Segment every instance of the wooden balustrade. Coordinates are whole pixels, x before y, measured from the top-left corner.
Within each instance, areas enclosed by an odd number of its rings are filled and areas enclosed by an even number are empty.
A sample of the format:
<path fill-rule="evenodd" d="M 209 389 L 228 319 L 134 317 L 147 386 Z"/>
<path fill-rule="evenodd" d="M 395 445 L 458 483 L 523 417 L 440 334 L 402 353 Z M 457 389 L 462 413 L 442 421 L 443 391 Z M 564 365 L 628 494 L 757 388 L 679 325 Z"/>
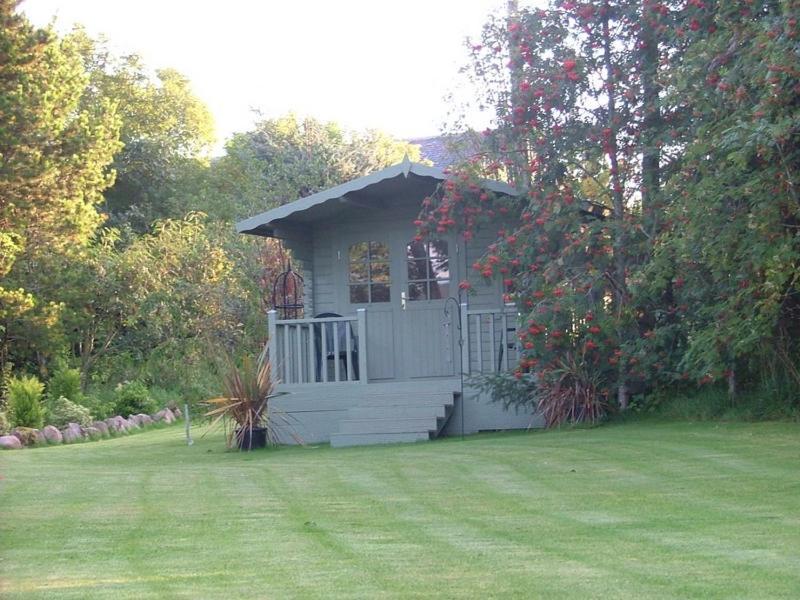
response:
<path fill-rule="evenodd" d="M 367 358 L 366 309 L 360 308 L 355 316 L 278 320 L 276 310 L 268 311 L 269 351 L 276 383 L 289 384 L 339 383 L 344 382 L 367 383 Z"/>
<path fill-rule="evenodd" d="M 465 374 L 487 373 L 507 371 L 515 367 L 519 359 L 517 331 L 518 314 L 513 304 L 507 304 L 503 308 L 491 309 L 469 309 L 462 304 L 462 329 L 465 341 L 462 360 Z"/>

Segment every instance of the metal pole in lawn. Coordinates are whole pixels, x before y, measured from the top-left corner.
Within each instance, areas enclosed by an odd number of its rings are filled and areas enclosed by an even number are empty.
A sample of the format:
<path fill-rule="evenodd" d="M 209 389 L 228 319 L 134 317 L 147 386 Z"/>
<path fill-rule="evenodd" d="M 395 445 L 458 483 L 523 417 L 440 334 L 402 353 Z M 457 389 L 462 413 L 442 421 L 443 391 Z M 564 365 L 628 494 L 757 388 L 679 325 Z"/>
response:
<path fill-rule="evenodd" d="M 190 433 L 190 420 L 189 407 L 188 402 L 185 402 L 184 407 L 184 411 L 185 425 L 187 445 L 189 446 L 193 445 L 193 440 Z"/>
<path fill-rule="evenodd" d="M 464 338 L 464 334 L 462 324 L 462 304 L 460 300 L 461 294 L 459 289 L 459 299 L 452 296 L 446 298 L 444 312 L 446 317 L 451 319 L 451 313 L 448 304 L 451 300 L 455 304 L 455 308 L 457 315 L 457 321 L 458 339 L 460 363 L 459 373 L 460 381 L 460 430 L 461 439 L 464 440 L 464 412 L 465 408 L 464 395 L 464 358 L 463 354 Z"/>

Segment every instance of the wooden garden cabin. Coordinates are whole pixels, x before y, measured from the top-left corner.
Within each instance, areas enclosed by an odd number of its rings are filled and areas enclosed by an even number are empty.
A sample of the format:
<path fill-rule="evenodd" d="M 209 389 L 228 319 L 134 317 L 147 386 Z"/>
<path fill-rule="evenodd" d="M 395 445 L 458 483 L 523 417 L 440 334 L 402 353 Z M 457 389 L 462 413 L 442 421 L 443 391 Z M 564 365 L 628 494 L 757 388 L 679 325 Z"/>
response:
<path fill-rule="evenodd" d="M 468 266 L 483 255 L 495 232 L 487 231 L 466 245 L 462 237 L 450 233 L 429 241 L 415 241 L 415 221 L 423 198 L 434 193 L 446 176 L 441 169 L 407 161 L 257 215 L 237 224 L 238 232 L 281 239 L 292 255 L 294 264 L 305 279 L 304 318 L 286 319 L 275 310 L 269 312 L 269 350 L 280 391 L 291 392 L 277 399 L 275 407 L 293 416 L 299 434 L 306 442 L 329 441 L 335 446 L 412 441 L 448 434 L 478 431 L 531 427 L 541 423 L 534 415 L 507 411 L 470 385 L 471 376 L 513 368 L 517 359 L 516 309 L 503 303 L 499 283 L 487 283 Z M 516 194 L 515 190 L 502 182 L 484 181 L 485 188 L 501 194 Z M 472 282 L 473 292 L 458 299 L 458 282 L 466 279 Z"/>

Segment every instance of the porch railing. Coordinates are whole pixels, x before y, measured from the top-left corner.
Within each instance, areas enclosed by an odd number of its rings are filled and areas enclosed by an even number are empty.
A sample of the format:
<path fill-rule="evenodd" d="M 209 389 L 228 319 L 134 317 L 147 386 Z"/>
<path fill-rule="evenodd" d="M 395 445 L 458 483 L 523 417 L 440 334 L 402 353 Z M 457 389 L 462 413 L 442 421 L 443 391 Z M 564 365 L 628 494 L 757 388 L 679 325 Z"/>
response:
<path fill-rule="evenodd" d="M 519 352 L 517 332 L 518 313 L 514 304 L 506 304 L 503 308 L 481 309 L 469 309 L 466 304 L 462 304 L 462 330 L 464 338 L 462 349 L 462 362 L 465 374 L 487 373 L 507 371 L 516 366 L 519 360 Z"/>
<path fill-rule="evenodd" d="M 269 351 L 273 367 L 273 377 L 276 382 L 285 384 L 334 383 L 344 382 L 367 383 L 367 356 L 366 309 L 360 308 L 355 316 L 297 319 L 279 320 L 275 310 L 268 311 Z"/>

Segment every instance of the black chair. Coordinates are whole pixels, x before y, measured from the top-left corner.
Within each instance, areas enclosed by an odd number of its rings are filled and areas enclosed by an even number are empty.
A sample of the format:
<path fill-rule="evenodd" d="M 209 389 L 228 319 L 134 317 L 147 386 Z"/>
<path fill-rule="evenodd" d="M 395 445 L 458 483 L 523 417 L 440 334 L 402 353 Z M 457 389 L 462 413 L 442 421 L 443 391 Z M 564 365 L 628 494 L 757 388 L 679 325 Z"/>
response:
<path fill-rule="evenodd" d="M 519 351 L 517 344 L 516 331 L 517 331 L 516 327 L 506 327 L 506 343 L 504 344 L 502 340 L 499 344 L 499 348 L 497 364 L 497 368 L 496 370 L 498 373 L 502 371 L 502 364 L 504 356 L 504 352 L 507 352 L 513 350 Z"/>
<path fill-rule="evenodd" d="M 347 336 L 350 336 L 351 361 L 353 372 L 354 380 L 359 380 L 358 352 L 358 339 L 354 334 L 350 322 L 327 322 L 325 323 L 315 323 L 313 327 L 314 333 L 314 342 L 316 365 L 316 381 L 321 381 L 322 357 L 322 326 L 324 324 L 326 353 L 324 366 L 327 370 L 327 360 L 342 360 L 342 380 L 346 381 L 348 377 L 347 372 Z M 320 313 L 313 318 L 328 318 L 341 317 L 342 315 L 334 313 Z M 339 355 L 335 357 L 334 332 L 335 328 L 337 332 Z"/>

